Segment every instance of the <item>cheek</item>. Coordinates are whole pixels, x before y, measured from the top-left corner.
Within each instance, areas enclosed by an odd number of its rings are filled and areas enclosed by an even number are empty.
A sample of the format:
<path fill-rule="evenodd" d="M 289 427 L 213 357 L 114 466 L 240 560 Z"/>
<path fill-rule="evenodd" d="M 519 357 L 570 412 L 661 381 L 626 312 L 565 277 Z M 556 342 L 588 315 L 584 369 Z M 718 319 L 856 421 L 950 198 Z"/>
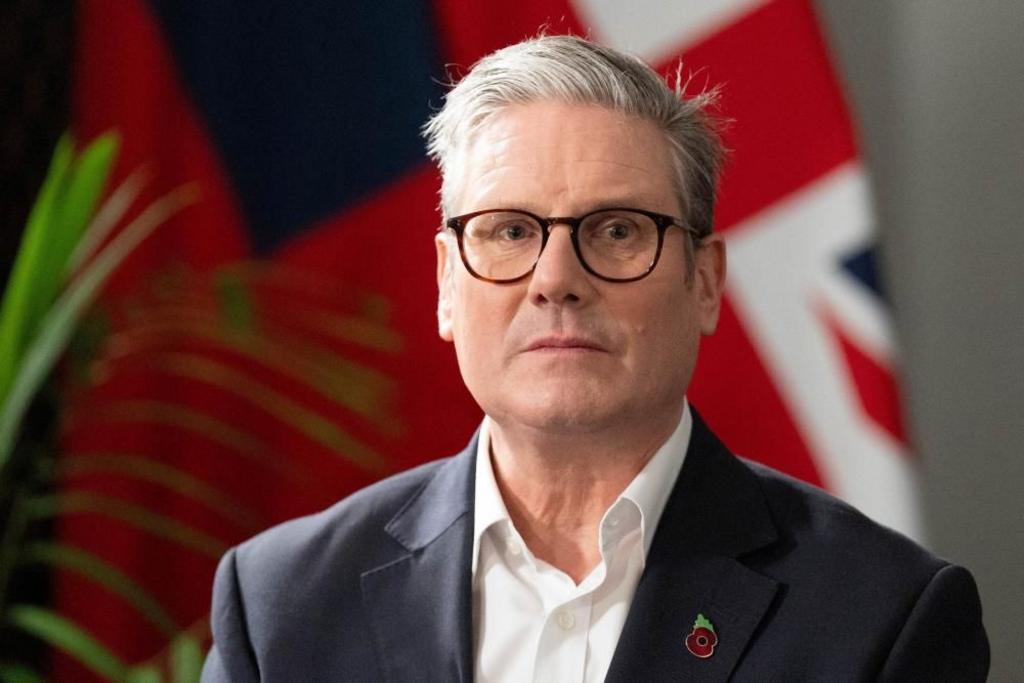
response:
<path fill-rule="evenodd" d="M 633 341 L 631 351 L 632 361 L 647 379 L 658 382 L 670 377 L 677 381 L 684 380 L 691 372 L 700 335 L 699 321 L 688 293 L 669 290 L 643 302 L 638 302 L 628 309 L 631 322 L 630 336 Z"/>
<path fill-rule="evenodd" d="M 504 339 L 509 323 L 509 306 L 502 296 L 493 296 L 502 292 L 477 292 L 474 283 L 465 283 L 456 290 L 453 324 L 453 338 L 460 363 L 472 366 L 482 366 L 493 365 L 499 361 L 504 348 Z"/>

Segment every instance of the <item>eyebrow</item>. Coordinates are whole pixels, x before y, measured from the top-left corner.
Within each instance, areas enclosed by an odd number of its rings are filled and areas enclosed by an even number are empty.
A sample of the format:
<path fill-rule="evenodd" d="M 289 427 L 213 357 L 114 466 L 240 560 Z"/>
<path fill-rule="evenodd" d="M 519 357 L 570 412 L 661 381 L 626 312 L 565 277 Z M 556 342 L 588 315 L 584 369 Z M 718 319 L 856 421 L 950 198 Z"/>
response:
<path fill-rule="evenodd" d="M 602 200 L 587 210 L 592 211 L 615 207 L 619 207 L 640 208 L 650 210 L 655 210 L 651 207 L 656 203 L 652 196 L 635 195 L 630 197 Z"/>

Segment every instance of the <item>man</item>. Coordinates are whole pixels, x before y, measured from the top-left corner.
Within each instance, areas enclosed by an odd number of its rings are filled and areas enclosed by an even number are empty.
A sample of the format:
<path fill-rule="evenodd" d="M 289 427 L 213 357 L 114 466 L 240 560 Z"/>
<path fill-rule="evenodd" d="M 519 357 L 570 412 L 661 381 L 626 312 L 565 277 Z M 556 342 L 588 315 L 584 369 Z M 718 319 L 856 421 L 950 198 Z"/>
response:
<path fill-rule="evenodd" d="M 574 681 L 727 680 L 984 680 L 989 653 L 973 578 L 825 494 L 730 454 L 685 402 L 700 340 L 716 327 L 726 267 L 725 244 L 710 226 L 721 149 L 703 97 L 686 100 L 641 62 L 577 38 L 558 36 L 527 41 L 487 56 L 447 97 L 444 108 L 426 127 L 431 152 L 442 168 L 444 228 L 438 235 L 439 332 L 454 343 L 464 381 L 487 416 L 465 452 L 380 482 L 320 514 L 280 526 L 228 553 L 217 572 L 212 620 L 215 641 L 203 680 Z"/>

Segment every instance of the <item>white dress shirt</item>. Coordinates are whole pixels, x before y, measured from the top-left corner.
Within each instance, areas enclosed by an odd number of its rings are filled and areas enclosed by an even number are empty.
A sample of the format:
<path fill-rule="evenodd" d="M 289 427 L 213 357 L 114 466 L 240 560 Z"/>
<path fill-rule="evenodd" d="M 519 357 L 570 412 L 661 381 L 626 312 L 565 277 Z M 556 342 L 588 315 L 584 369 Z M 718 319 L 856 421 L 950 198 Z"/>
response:
<path fill-rule="evenodd" d="M 533 556 L 513 525 L 499 491 L 490 457 L 490 419 L 485 417 L 481 426 L 475 476 L 474 543 L 472 564 L 475 680 L 481 683 L 510 682 L 598 682 L 604 680 L 641 575 L 657 524 L 682 466 L 692 430 L 692 417 L 686 403 L 678 427 L 603 515 L 596 540 L 602 560 L 578 585 L 564 572 Z"/>

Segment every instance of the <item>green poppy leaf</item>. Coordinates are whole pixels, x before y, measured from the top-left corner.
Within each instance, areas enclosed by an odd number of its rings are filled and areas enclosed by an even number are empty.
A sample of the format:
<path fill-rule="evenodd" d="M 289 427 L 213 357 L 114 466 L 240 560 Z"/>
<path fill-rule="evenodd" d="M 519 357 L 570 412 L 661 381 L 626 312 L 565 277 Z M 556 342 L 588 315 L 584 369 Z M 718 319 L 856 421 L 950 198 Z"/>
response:
<path fill-rule="evenodd" d="M 699 613 L 696 619 L 694 624 L 694 628 L 704 628 L 712 632 L 716 631 L 710 620 L 705 617 L 702 613 Z"/>

